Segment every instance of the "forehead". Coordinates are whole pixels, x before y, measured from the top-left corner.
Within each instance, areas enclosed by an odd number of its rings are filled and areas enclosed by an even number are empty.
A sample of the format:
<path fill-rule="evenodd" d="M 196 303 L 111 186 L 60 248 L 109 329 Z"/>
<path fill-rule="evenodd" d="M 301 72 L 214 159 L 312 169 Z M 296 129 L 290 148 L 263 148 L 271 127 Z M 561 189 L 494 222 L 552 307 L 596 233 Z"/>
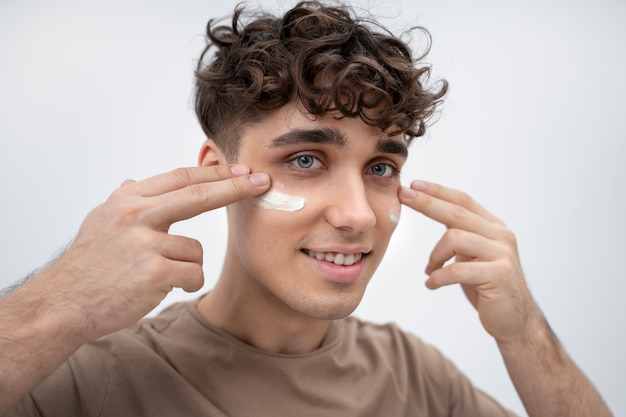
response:
<path fill-rule="evenodd" d="M 259 148 L 283 148 L 304 143 L 312 143 L 326 145 L 332 145 L 338 148 L 345 148 L 349 145 L 357 145 L 361 147 L 371 147 L 380 152 L 398 153 L 406 157 L 408 144 L 402 134 L 390 135 L 378 128 L 367 124 L 359 117 L 350 118 L 346 117 L 339 117 L 335 114 L 331 113 L 321 116 L 316 116 L 306 112 L 303 107 L 292 103 L 269 113 L 263 118 L 245 129 L 242 134 L 240 146 Z"/>

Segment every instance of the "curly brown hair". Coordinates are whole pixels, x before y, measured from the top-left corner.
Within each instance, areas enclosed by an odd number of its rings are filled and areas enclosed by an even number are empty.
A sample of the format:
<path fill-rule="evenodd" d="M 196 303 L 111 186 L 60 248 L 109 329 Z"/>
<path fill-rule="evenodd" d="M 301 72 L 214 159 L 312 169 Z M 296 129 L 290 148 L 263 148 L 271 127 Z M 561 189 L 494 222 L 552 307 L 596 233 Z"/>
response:
<path fill-rule="evenodd" d="M 413 60 L 410 47 L 375 21 L 357 17 L 352 8 L 346 5 L 329 6 L 317 1 L 302 1 L 280 18 L 262 12 L 247 14 L 241 3 L 236 7 L 229 26 L 219 25 L 212 18 L 207 25 L 207 45 L 200 57 L 196 70 L 196 90 L 195 103 L 196 113 L 206 135 L 215 140 L 230 161 L 236 160 L 241 129 L 260 120 L 268 112 L 279 108 L 298 98 L 311 115 L 323 115 L 329 112 L 337 112 L 344 117 L 360 117 L 364 122 L 392 135 L 403 134 L 407 141 L 425 134 L 426 122 L 440 103 L 447 90 L 447 82 L 441 79 L 438 90 L 429 90 L 422 84 L 430 76 L 430 66 L 419 64 L 428 52 L 430 43 L 423 54 Z M 209 53 L 214 47 L 216 52 L 209 58 Z"/>

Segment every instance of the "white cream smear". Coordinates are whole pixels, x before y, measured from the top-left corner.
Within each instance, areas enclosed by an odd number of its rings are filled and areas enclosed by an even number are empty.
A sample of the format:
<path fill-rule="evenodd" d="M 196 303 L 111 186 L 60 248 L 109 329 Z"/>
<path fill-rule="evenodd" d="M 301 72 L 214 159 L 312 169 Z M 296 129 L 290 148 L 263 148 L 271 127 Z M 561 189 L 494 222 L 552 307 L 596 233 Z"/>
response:
<path fill-rule="evenodd" d="M 270 189 L 265 193 L 259 196 L 253 197 L 252 201 L 262 208 L 267 209 L 282 211 L 292 212 L 300 210 L 305 206 L 305 198 L 300 196 L 290 195 L 279 192 L 274 189 Z"/>
<path fill-rule="evenodd" d="M 394 208 L 390 211 L 389 218 L 390 223 L 394 224 L 395 225 L 399 224 L 400 218 L 400 207 L 398 204 L 398 207 Z"/>

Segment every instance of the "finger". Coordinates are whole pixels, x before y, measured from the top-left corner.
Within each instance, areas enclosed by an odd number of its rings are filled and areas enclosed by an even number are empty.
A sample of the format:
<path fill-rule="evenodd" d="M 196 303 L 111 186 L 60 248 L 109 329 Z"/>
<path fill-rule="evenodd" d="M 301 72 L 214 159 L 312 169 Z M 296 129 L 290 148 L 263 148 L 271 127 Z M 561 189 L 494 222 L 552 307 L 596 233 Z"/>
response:
<path fill-rule="evenodd" d="M 201 244 L 198 240 L 182 236 L 172 235 L 167 235 L 165 239 L 161 242 L 160 253 L 168 259 L 196 263 L 202 266 L 203 262 L 203 249 Z"/>
<path fill-rule="evenodd" d="M 204 284 L 204 273 L 201 265 L 195 262 L 175 261 L 169 260 L 167 269 L 169 272 L 168 277 L 169 287 L 168 291 L 174 288 L 181 288 L 187 292 L 194 292 L 200 290 Z"/>
<path fill-rule="evenodd" d="M 427 193 L 418 191 L 411 188 L 402 187 L 399 198 L 402 203 L 425 215 L 430 218 L 443 224 L 448 228 L 453 228 L 460 229 L 475 233 L 494 239 L 499 236 L 501 225 L 490 220 L 458 204 L 443 200 Z"/>
<path fill-rule="evenodd" d="M 147 197 L 160 195 L 192 185 L 203 183 L 208 183 L 249 174 L 250 168 L 244 165 L 215 165 L 217 166 L 203 167 L 179 168 L 166 173 L 157 175 L 146 179 L 129 184 L 125 182 L 124 185 L 132 185 L 139 195 Z"/>
<path fill-rule="evenodd" d="M 437 289 L 446 286 L 457 284 L 469 285 L 473 287 L 482 286 L 481 290 L 486 291 L 489 289 L 484 286 L 491 286 L 496 289 L 496 282 L 499 282 L 498 278 L 504 275 L 504 271 L 499 262 L 486 262 L 473 261 L 469 262 L 454 262 L 442 268 L 432 271 L 426 283 L 427 288 L 432 289 Z"/>
<path fill-rule="evenodd" d="M 439 269 L 448 261 L 453 258 L 470 260 L 487 261 L 496 259 L 501 252 L 498 243 L 477 234 L 458 229 L 448 229 L 432 250 L 426 270 L 426 274 L 430 274 L 435 270 Z"/>
<path fill-rule="evenodd" d="M 269 174 L 261 172 L 250 175 L 230 178 L 214 182 L 195 184 L 152 198 L 158 199 L 158 203 L 154 204 L 152 210 L 145 215 L 148 222 L 163 229 L 167 229 L 170 225 L 178 221 L 190 218 L 208 211 L 231 204 L 237 201 L 263 193 L 269 188 L 270 183 Z"/>
<path fill-rule="evenodd" d="M 441 200 L 458 205 L 470 211 L 471 212 L 494 222 L 501 222 L 501 220 L 495 216 L 472 198 L 471 196 L 464 192 L 443 186 L 439 184 L 417 180 L 414 180 L 411 184 L 411 188 L 419 192 L 423 192 Z"/>
<path fill-rule="evenodd" d="M 188 293 L 198 291 L 203 287 L 204 283 L 204 273 L 201 266 L 197 263 L 191 262 L 182 263 L 180 270 L 182 275 L 178 286 Z"/>

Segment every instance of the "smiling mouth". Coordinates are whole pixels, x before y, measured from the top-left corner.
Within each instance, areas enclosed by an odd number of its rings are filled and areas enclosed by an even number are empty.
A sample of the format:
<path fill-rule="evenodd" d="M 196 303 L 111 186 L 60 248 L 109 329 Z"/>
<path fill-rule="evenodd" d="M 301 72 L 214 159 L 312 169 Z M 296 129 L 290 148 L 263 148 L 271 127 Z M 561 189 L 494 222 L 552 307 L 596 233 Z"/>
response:
<path fill-rule="evenodd" d="M 302 252 L 308 256 L 316 259 L 322 261 L 333 263 L 337 265 L 344 266 L 349 266 L 359 262 L 365 254 L 360 252 L 351 254 L 345 254 L 333 252 L 317 252 L 303 248 Z"/>

